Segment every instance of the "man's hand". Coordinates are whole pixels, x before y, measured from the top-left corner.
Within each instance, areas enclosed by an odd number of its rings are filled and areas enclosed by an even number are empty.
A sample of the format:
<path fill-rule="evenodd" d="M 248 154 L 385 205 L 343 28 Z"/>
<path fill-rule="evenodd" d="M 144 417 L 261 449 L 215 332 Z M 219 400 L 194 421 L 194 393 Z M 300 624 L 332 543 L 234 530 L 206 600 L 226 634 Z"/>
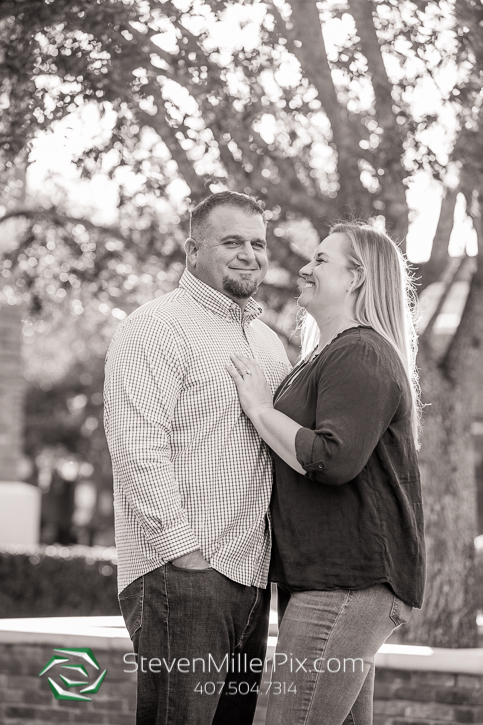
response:
<path fill-rule="evenodd" d="M 171 562 L 175 567 L 189 569 L 197 569 L 197 570 L 210 568 L 210 564 L 206 561 L 199 550 L 197 550 L 172 560 Z"/>

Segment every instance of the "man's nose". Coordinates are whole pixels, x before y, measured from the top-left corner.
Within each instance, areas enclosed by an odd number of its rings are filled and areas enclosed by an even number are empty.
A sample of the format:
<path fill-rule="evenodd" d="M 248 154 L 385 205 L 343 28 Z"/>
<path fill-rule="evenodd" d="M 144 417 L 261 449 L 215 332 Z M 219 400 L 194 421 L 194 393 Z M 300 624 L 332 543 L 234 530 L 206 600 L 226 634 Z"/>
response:
<path fill-rule="evenodd" d="M 241 246 L 238 252 L 238 256 L 250 262 L 255 260 L 256 256 L 253 248 L 250 242 L 246 242 L 243 246 Z"/>

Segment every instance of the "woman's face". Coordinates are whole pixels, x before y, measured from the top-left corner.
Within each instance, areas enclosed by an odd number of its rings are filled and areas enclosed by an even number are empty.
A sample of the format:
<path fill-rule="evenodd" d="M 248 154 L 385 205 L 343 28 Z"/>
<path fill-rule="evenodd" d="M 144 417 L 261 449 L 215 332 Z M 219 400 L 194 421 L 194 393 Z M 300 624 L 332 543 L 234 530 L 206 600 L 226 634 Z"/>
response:
<path fill-rule="evenodd" d="M 299 306 L 303 307 L 316 318 L 322 314 L 334 313 L 339 314 L 346 311 L 346 307 L 351 291 L 351 286 L 354 281 L 354 273 L 347 269 L 347 260 L 345 253 L 349 241 L 343 233 L 333 233 L 323 240 L 317 248 L 313 258 L 307 265 L 300 270 L 300 274 L 303 280 L 299 281 L 302 292 L 298 300 Z"/>

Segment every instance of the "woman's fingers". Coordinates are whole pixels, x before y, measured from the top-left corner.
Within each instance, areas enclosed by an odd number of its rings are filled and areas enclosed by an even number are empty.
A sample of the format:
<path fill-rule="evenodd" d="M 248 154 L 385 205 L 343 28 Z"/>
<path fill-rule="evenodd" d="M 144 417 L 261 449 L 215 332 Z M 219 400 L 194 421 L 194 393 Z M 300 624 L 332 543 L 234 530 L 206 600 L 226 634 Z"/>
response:
<path fill-rule="evenodd" d="M 230 355 L 232 364 L 228 363 L 225 367 L 231 376 L 236 386 L 239 396 L 241 405 L 247 416 L 251 418 L 260 404 L 264 406 L 272 405 L 272 394 L 266 380 L 262 370 L 256 361 L 243 355 L 236 353 Z"/>
<path fill-rule="evenodd" d="M 229 373 L 233 379 L 237 382 L 241 381 L 243 379 L 241 374 L 235 364 L 231 364 L 227 363 L 226 368 Z"/>
<path fill-rule="evenodd" d="M 243 377 L 249 369 L 248 364 L 249 359 L 242 356 L 236 354 L 232 354 L 230 357 L 235 368 L 240 376 Z"/>
<path fill-rule="evenodd" d="M 230 355 L 230 357 L 233 363 L 237 369 L 242 367 L 244 364 L 244 362 L 241 356 L 235 353 L 234 353 Z"/>
<path fill-rule="evenodd" d="M 230 357 L 237 368 L 242 375 L 248 370 L 252 374 L 259 370 L 261 371 L 257 361 L 244 355 L 237 353 L 233 353 Z"/>

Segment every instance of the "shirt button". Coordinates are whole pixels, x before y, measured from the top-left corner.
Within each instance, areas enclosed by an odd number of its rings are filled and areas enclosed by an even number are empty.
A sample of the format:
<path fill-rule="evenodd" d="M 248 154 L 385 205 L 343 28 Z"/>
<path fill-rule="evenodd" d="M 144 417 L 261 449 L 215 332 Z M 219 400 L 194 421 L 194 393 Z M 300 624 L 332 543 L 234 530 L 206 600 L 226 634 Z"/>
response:
<path fill-rule="evenodd" d="M 322 463 L 321 465 L 320 463 L 318 466 L 319 469 L 322 469 L 323 467 Z"/>

